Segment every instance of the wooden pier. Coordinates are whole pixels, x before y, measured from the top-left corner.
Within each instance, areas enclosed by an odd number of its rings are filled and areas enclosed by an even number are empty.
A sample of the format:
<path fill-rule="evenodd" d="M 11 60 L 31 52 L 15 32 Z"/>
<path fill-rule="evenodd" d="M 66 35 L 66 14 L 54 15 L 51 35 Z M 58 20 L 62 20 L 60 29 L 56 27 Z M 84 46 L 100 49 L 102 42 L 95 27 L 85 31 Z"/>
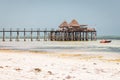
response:
<path fill-rule="evenodd" d="M 46 30 L 41 30 L 39 29 L 35 30 L 31 28 L 32 29 L 28 30 L 24 28 L 25 29 L 20 29 L 18 28 L 13 30 L 12 28 L 8 29 L 2 28 L 4 29 L 0 30 L 0 36 L 1 34 L 0 38 L 1 37 L 0 41 L 6 41 L 6 39 L 8 40 L 9 38 L 9 41 L 14 41 L 12 40 L 19 41 L 21 40 L 26 41 L 28 40 L 33 41 L 42 41 L 40 40 L 49 41 L 92 41 L 97 39 L 96 36 L 96 31 L 88 31 L 90 30 L 86 31 L 81 30 L 79 31 L 66 31 L 52 30 L 54 29 L 49 30 L 45 29 Z"/>

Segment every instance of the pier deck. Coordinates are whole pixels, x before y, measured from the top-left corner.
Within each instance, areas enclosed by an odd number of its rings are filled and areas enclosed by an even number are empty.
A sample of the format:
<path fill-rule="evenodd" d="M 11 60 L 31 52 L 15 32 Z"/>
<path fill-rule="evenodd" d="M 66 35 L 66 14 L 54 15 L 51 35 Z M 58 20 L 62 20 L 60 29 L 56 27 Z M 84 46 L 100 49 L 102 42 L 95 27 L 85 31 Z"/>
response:
<path fill-rule="evenodd" d="M 35 39 L 38 41 L 40 41 L 42 39 L 45 41 L 87 41 L 91 40 L 92 41 L 97 39 L 96 36 L 96 31 L 64 31 L 52 30 L 54 29 L 49 30 L 45 29 L 46 30 L 41 30 L 39 29 L 35 30 L 31 28 L 30 30 L 25 29 L 25 28 L 21 30 L 22 29 L 16 28 L 18 29 L 14 29 L 10 28 L 12 29 L 8 29 L 2 28 L 4 29 L 0 30 L 0 37 L 2 40 L 0 41 L 6 41 L 6 39 L 9 39 L 9 41 L 13 41 L 14 38 L 16 42 L 17 41 L 20 41 L 20 39 L 24 39 L 22 40 L 26 41 L 26 39 L 30 39 L 32 42 L 34 38 Z M 23 35 L 20 35 L 21 34 Z"/>

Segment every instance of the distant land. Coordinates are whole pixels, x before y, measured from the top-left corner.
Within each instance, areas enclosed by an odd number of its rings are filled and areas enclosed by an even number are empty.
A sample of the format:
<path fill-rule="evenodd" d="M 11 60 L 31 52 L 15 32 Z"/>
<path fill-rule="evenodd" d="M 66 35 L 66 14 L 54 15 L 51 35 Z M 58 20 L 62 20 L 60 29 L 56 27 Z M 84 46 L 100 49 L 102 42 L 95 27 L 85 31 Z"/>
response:
<path fill-rule="evenodd" d="M 108 35 L 104 35 L 106 36 L 97 36 L 97 39 L 113 39 L 120 40 L 120 36 Z"/>

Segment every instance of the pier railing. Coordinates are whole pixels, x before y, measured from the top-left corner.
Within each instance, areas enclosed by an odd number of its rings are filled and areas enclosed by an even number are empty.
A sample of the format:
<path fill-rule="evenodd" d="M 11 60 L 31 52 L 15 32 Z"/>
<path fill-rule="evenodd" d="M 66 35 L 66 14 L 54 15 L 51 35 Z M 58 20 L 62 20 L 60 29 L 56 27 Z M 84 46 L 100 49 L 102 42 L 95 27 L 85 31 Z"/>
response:
<path fill-rule="evenodd" d="M 43 40 L 46 41 L 85 41 L 92 40 L 90 41 L 95 40 L 97 39 L 96 36 L 96 31 L 63 31 L 53 30 L 55 29 L 48 30 L 46 29 L 42 30 L 38 28 L 39 29 L 32 29 L 34 28 L 29 29 L 23 28 L 25 29 L 18 29 L 20 28 L 15 29 L 9 28 L 11 29 L 7 29 L 3 28 L 4 29 L 0 29 L 0 41 L 6 41 L 6 39 L 8 40 L 9 38 L 9 41 L 14 41 L 12 40 L 18 41 L 22 40 L 21 39 L 25 41 L 27 40 L 34 41 L 34 40 L 39 41 Z"/>

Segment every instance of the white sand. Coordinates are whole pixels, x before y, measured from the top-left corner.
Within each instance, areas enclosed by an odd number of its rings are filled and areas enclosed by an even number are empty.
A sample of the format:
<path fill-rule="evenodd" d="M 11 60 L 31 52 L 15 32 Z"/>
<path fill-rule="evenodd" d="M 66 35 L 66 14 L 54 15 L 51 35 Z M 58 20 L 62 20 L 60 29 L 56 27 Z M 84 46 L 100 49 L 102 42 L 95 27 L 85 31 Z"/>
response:
<path fill-rule="evenodd" d="M 0 50 L 0 80 L 120 80 L 120 56 L 119 54 L 103 53 L 96 53 L 98 54 L 92 53 L 86 53 L 68 54 L 62 54 L 42 53 L 29 52 L 25 51 L 24 52 L 18 51 L 4 50 Z"/>

